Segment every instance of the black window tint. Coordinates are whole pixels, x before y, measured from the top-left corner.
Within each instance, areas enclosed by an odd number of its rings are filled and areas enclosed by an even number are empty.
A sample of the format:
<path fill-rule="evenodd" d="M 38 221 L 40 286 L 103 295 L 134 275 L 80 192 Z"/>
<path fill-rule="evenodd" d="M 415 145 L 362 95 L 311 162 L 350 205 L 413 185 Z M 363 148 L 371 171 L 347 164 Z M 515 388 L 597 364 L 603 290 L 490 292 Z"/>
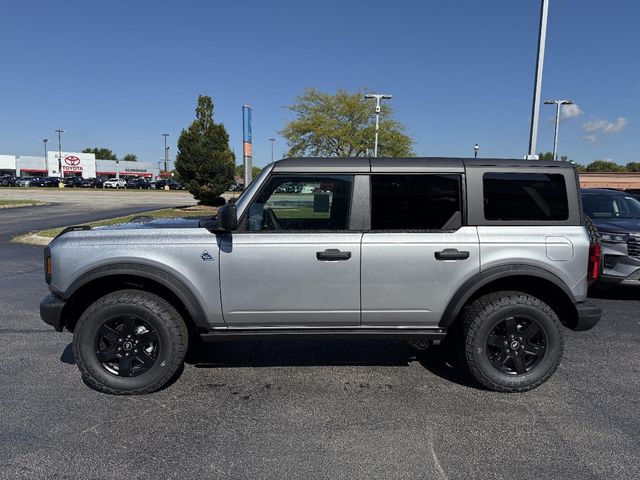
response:
<path fill-rule="evenodd" d="M 568 205 L 567 194 L 564 176 L 559 174 L 531 173 L 486 173 L 483 177 L 484 199 L 484 212 L 486 220 L 525 221 L 543 221 L 564 220 L 568 219 Z"/>
<path fill-rule="evenodd" d="M 349 211 L 353 181 L 353 176 L 341 175 L 294 176 L 274 175 L 249 208 L 248 223 L 248 230 L 255 231 L 348 230 Z"/>
<path fill-rule="evenodd" d="M 457 229 L 461 224 L 461 214 L 460 175 L 432 174 L 434 175 L 372 175 L 371 180 L 372 205 L 371 228 L 375 230 L 424 230 Z"/>

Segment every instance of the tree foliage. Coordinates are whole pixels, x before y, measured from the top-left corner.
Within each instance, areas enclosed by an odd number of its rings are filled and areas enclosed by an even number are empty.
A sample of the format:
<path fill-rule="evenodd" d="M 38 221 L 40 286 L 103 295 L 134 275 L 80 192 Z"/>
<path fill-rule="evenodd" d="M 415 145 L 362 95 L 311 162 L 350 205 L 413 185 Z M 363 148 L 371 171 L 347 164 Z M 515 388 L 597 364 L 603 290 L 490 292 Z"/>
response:
<path fill-rule="evenodd" d="M 375 130 L 375 105 L 372 100 L 364 99 L 365 90 L 351 93 L 341 89 L 334 96 L 309 87 L 302 95 L 297 97 L 295 103 L 287 108 L 295 114 L 296 118 L 290 121 L 280 133 L 287 141 L 289 148 L 286 156 L 326 156 L 355 157 L 373 155 Z M 407 135 L 405 126 L 393 118 L 393 110 L 387 102 L 382 104 L 380 118 L 378 156 L 401 157 L 414 155 L 412 148 L 414 141 Z"/>
<path fill-rule="evenodd" d="M 244 166 L 245 165 L 241 164 L 235 167 L 235 175 L 244 178 Z M 254 178 L 260 173 L 262 169 L 261 168 L 256 166 L 252 166 L 252 178 Z"/>
<path fill-rule="evenodd" d="M 137 160 L 137 156 L 134 154 L 127 154 L 123 156 L 122 160 L 125 161 L 129 161 L 136 162 Z"/>
<path fill-rule="evenodd" d="M 627 171 L 625 167 L 614 162 L 609 160 L 596 160 L 587 165 L 586 170 L 588 172 L 623 172 Z"/>
<path fill-rule="evenodd" d="M 215 204 L 218 196 L 228 189 L 233 180 L 235 161 L 234 153 L 229 149 L 229 141 L 228 134 L 223 124 L 215 123 L 213 119 L 213 102 L 210 96 L 199 95 L 196 111 L 196 119 L 188 128 L 182 131 L 178 141 L 178 152 L 176 157 L 175 166 L 180 179 L 188 190 L 203 204 Z"/>
<path fill-rule="evenodd" d="M 539 160 L 553 161 L 554 157 L 553 152 L 541 152 L 538 154 Z M 572 160 L 566 155 L 560 155 L 559 158 L 560 161 L 567 161 L 572 162 Z"/>
<path fill-rule="evenodd" d="M 86 148 L 82 150 L 82 153 L 91 153 L 95 154 L 95 159 L 108 160 L 117 160 L 116 154 L 111 150 L 107 148 L 101 147 L 95 147 L 93 148 Z"/>

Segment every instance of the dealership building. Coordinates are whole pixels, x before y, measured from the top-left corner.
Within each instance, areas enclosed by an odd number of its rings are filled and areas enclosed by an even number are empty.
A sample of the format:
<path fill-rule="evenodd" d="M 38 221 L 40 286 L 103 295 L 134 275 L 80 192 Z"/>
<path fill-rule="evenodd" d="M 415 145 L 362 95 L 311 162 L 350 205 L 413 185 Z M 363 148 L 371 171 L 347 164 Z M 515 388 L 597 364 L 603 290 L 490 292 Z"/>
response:
<path fill-rule="evenodd" d="M 160 176 L 159 169 L 151 163 L 147 162 L 96 159 L 94 153 L 63 152 L 60 159 L 58 152 L 48 152 L 47 157 L 41 156 L 9 155 L 0 155 L 0 175 L 8 174 L 20 177 L 39 176 L 60 177 L 60 165 L 64 177 L 77 176 L 88 178 L 132 177 L 153 178 Z"/>

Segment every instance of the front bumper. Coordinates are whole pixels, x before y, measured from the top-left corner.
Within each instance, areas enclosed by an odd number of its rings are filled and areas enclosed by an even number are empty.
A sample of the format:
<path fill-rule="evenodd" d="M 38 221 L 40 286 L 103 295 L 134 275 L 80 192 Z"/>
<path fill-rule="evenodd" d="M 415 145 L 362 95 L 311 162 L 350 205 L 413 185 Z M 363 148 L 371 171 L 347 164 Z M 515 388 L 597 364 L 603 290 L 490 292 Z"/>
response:
<path fill-rule="evenodd" d="M 602 311 L 600 307 L 592 303 L 584 301 L 576 303 L 575 306 L 577 313 L 577 322 L 573 329 L 575 331 L 584 331 L 593 328 L 599 321 L 602 315 Z"/>
<path fill-rule="evenodd" d="M 40 304 L 40 316 L 44 322 L 54 327 L 58 331 L 62 331 L 63 327 L 62 316 L 62 312 L 66 304 L 64 300 L 51 293 L 43 298 Z"/>

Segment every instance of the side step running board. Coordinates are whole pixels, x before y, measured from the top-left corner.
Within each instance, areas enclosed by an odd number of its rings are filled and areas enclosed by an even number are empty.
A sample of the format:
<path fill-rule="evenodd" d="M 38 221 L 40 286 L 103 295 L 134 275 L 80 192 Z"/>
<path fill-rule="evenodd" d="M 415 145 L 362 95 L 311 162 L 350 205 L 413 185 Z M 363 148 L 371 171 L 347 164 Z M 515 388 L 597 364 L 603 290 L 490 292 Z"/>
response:
<path fill-rule="evenodd" d="M 390 339 L 408 340 L 415 339 L 442 340 L 446 335 L 446 330 L 440 329 L 306 329 L 254 329 L 242 330 L 238 329 L 226 330 L 218 330 L 200 334 L 202 340 L 209 342 L 235 341 L 239 340 L 282 339 L 298 340 L 303 339 L 359 339 L 363 340 L 374 339 Z"/>

